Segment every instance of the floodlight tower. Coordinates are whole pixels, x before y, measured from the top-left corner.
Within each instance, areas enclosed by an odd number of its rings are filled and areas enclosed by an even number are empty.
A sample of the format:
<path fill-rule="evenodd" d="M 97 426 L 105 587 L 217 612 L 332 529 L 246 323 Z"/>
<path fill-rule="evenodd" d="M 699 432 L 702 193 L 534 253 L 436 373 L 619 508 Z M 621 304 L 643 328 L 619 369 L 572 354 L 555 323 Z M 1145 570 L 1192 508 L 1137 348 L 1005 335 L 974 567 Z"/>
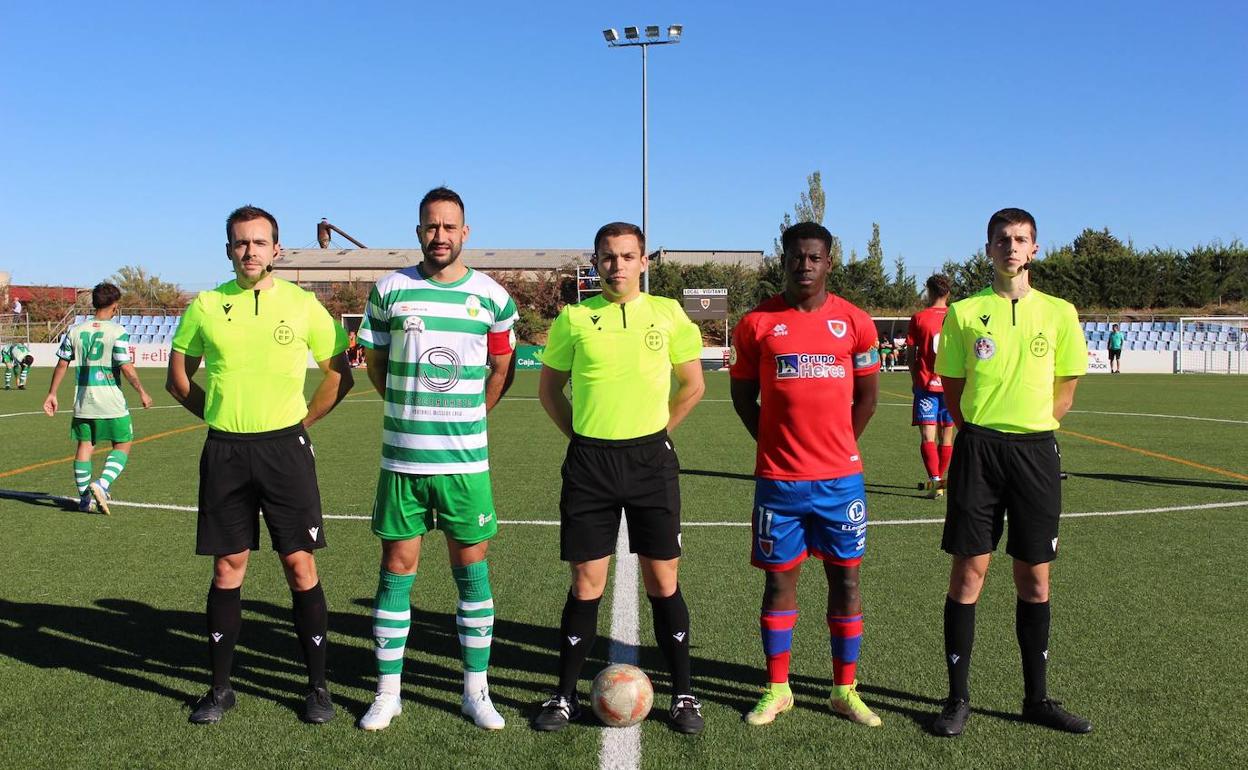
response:
<path fill-rule="evenodd" d="M 659 25 L 651 25 L 644 27 L 644 40 L 638 26 L 623 27 L 624 39 L 621 39 L 615 28 L 604 29 L 602 33 L 609 47 L 615 48 L 630 47 L 641 47 L 642 57 L 642 231 L 649 237 L 648 222 L 648 106 L 647 57 L 648 47 L 655 45 L 664 45 L 680 43 L 684 26 L 677 24 L 667 26 L 665 38 Z M 649 292 L 649 269 L 643 276 L 643 290 Z"/>

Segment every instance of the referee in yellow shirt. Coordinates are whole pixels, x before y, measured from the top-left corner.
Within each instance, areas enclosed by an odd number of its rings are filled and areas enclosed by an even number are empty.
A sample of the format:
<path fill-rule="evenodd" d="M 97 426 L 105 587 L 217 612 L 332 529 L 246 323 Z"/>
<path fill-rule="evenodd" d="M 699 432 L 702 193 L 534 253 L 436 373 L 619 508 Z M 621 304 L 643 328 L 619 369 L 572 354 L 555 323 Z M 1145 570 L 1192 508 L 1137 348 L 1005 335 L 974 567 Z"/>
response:
<path fill-rule="evenodd" d="M 1049 586 L 1050 563 L 1056 558 L 1061 501 L 1059 457 L 1053 432 L 1072 405 L 1078 377 L 1086 373 L 1087 349 L 1074 306 L 1030 287 L 1028 270 L 1038 251 L 1035 219 L 1022 209 L 1006 208 L 989 219 L 986 249 L 994 268 L 993 285 L 950 306 L 939 341 L 936 368 L 945 388 L 947 407 L 958 429 L 949 472 L 947 506 L 942 548 L 954 557 L 944 612 L 945 655 L 950 687 L 947 702 L 931 726 L 934 734 L 949 737 L 961 734 L 969 714 L 969 676 L 976 603 L 1008 512 L 1009 528 L 1006 551 L 1013 559 L 1013 575 L 1017 591 L 1016 626 L 1024 679 L 1023 719 L 1067 732 L 1090 733 L 1090 721 L 1066 711 L 1045 692 L 1050 621 Z"/>
<path fill-rule="evenodd" d="M 217 723 L 236 702 L 230 682 L 233 654 L 241 623 L 241 591 L 250 551 L 258 549 L 260 508 L 292 593 L 294 624 L 308 670 L 309 688 L 301 718 L 310 723 L 326 723 L 335 715 L 325 678 L 328 612 L 312 551 L 325 545 L 313 447 L 305 429 L 330 412 L 354 383 L 345 356 L 346 334 L 311 293 L 270 275 L 280 249 L 277 221 L 269 212 L 248 205 L 233 211 L 227 220 L 227 250 L 236 278 L 212 290 L 201 292 L 184 313 L 173 338 L 166 388 L 186 409 L 206 421 L 210 429 L 201 455 L 196 552 L 214 557 L 214 571 L 205 609 L 213 685 L 192 711 L 189 721 L 199 724 Z M 309 404 L 303 392 L 310 352 L 323 377 Z M 205 388 L 192 379 L 203 361 L 207 371 Z"/>
<path fill-rule="evenodd" d="M 643 232 L 636 225 L 618 222 L 601 227 L 594 238 L 594 260 L 603 293 L 576 305 L 565 306 L 551 328 L 543 356 L 539 393 L 543 407 L 570 442 L 562 469 L 560 557 L 571 564 L 572 584 L 561 616 L 559 687 L 533 719 L 535 730 L 557 731 L 579 716 L 576 682 L 596 637 L 598 606 L 606 584 L 610 556 L 615 552 L 621 508 L 626 515 L 630 550 L 638 554 L 644 585 L 652 607 L 656 640 L 668 663 L 672 679 L 671 725 L 676 731 L 695 735 L 704 727 L 699 705 L 690 688 L 689 613 L 679 588 L 680 522 L 679 466 L 669 433 L 685 418 L 704 393 L 700 332 L 676 301 L 640 292 L 640 278 L 648 265 Z M 563 392 L 571 378 L 573 401 Z M 678 388 L 670 392 L 673 372 Z"/>

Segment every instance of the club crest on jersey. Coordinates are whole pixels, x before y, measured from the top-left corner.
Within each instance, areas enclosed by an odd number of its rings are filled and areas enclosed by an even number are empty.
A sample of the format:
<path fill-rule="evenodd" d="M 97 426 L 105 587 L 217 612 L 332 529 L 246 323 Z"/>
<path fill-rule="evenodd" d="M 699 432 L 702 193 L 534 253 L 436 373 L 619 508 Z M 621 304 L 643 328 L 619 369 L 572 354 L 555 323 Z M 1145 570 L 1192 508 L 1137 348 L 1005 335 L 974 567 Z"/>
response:
<path fill-rule="evenodd" d="M 836 356 L 832 354 L 817 354 L 798 353 L 776 355 L 776 379 L 812 379 L 845 378 L 845 367 L 836 363 Z"/>
<path fill-rule="evenodd" d="M 837 338 L 843 338 L 847 331 L 847 323 L 842 320 L 828 320 L 827 323 L 830 333 Z"/>
<path fill-rule="evenodd" d="M 996 349 L 996 345 L 993 339 L 986 337 L 981 337 L 976 339 L 973 347 L 976 358 L 983 360 L 991 359 L 995 355 Z"/>
<path fill-rule="evenodd" d="M 481 303 L 479 298 L 474 295 L 469 295 L 466 299 L 464 304 L 468 317 L 475 318 L 479 315 L 481 308 Z"/>

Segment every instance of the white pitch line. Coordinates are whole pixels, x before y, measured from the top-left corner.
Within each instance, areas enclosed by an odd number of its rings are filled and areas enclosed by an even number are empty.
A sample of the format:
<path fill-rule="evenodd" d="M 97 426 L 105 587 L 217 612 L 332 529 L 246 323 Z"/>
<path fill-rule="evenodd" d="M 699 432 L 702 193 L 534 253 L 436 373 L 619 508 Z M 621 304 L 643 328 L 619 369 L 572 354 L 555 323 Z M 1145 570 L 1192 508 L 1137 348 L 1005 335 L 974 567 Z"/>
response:
<path fill-rule="evenodd" d="M 629 551 L 629 542 L 626 523 L 622 521 L 617 539 L 616 557 L 612 604 L 611 641 L 609 647 L 609 662 L 636 665 L 639 661 L 638 574 L 638 558 Z M 640 724 L 624 728 L 608 728 L 603 730 L 599 767 L 603 770 L 634 770 L 640 766 L 641 749 Z"/>
<path fill-rule="evenodd" d="M 1248 500 L 1238 501 L 1110 511 L 1070 512 L 1061 514 L 1063 518 L 1109 517 L 1144 514 L 1248 507 Z M 77 498 L 16 490 L 0 489 L 0 499 L 7 498 L 60 501 L 69 504 L 77 504 Z M 198 507 L 165 503 L 150 503 L 110 500 L 110 506 L 190 512 L 198 512 Z M 922 518 L 918 519 L 893 519 L 869 521 L 867 526 L 882 526 L 944 524 L 944 518 Z M 499 519 L 499 525 L 558 526 L 561 522 L 556 519 Z M 729 521 L 689 522 L 681 522 L 681 527 L 750 527 L 750 521 Z M 350 520 L 371 521 L 371 515 L 324 514 L 322 518 L 329 520 Z M 635 561 L 636 557 L 628 553 L 626 542 L 624 556 Z"/>

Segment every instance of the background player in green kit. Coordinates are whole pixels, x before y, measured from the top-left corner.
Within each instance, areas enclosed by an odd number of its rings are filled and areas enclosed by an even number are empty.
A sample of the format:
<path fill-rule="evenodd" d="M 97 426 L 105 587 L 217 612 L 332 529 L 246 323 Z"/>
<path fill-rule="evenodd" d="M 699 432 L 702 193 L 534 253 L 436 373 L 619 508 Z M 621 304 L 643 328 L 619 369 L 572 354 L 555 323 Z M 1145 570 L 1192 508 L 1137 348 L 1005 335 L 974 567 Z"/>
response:
<path fill-rule="evenodd" d="M 507 292 L 488 276 L 468 268 L 459 258 L 469 231 L 462 201 L 454 191 L 439 187 L 424 195 L 419 208 L 422 263 L 382 277 L 373 288 L 357 339 L 364 346 L 369 379 L 384 401 L 381 466 L 372 517 L 372 530 L 382 541 L 380 574 L 373 612 L 375 653 L 379 677 L 376 698 L 358 724 L 369 731 L 384 730 L 401 711 L 400 687 L 405 645 L 410 626 L 410 594 L 418 566 L 423 535 L 436 528 L 444 531 L 458 597 L 457 623 L 464 669 L 463 713 L 482 729 L 502 729 L 505 723 L 490 700 L 487 679 L 494 613 L 486 556 L 488 543 L 498 530 L 489 474 L 486 417 L 505 392 L 513 377 L 516 307 Z"/>
<path fill-rule="evenodd" d="M 25 390 L 29 371 L 34 359 L 27 345 L 21 341 L 0 347 L 0 362 L 5 366 L 4 385 L 5 390 L 11 390 L 14 372 L 16 371 L 18 376 L 18 390 Z"/>
<path fill-rule="evenodd" d="M 228 216 L 226 252 L 236 278 L 197 296 L 180 319 L 172 344 L 165 389 L 185 408 L 208 424 L 209 430 L 200 459 L 196 554 L 213 556 L 213 576 L 206 603 L 207 637 L 213 684 L 191 711 L 192 724 L 216 724 L 236 702 L 230 682 L 234 650 L 241 626 L 241 591 L 251 551 L 260 549 L 259 514 L 261 510 L 292 595 L 294 626 L 307 669 L 308 687 L 301 718 L 314 725 L 329 721 L 336 714 L 326 684 L 328 609 L 312 552 L 326 545 L 313 447 L 306 429 L 329 413 L 352 387 L 353 379 L 346 358 L 347 336 L 312 293 L 270 274 L 281 251 L 277 220 L 265 210 L 245 205 Z M 309 403 L 303 395 L 310 354 L 323 376 Z M 207 371 L 204 388 L 193 380 L 202 362 Z"/>
<path fill-rule="evenodd" d="M 51 418 L 58 409 L 57 391 L 70 363 L 76 361 L 78 365 L 73 417 L 70 433 L 77 445 L 73 467 L 75 483 L 80 500 L 79 510 L 88 511 L 98 509 L 108 515 L 110 488 L 126 465 L 133 438 L 131 418 L 119 381 L 122 376 L 137 390 L 144 410 L 151 406 L 152 399 L 142 386 L 131 360 L 126 329 L 113 320 L 121 294 L 118 287 L 109 283 L 100 283 L 91 291 L 95 317 L 69 328 L 57 353 L 59 359 L 42 409 Z M 111 441 L 113 447 L 107 456 L 100 477 L 93 481 L 92 456 L 96 442 Z"/>
<path fill-rule="evenodd" d="M 1061 507 L 1060 459 L 1053 433 L 1073 403 L 1078 377 L 1087 372 L 1086 342 L 1073 305 L 1030 287 L 1028 269 L 1038 250 L 1035 219 L 1022 209 L 1009 208 L 996 212 L 988 222 L 986 251 L 994 267 L 993 285 L 950 306 L 942 327 L 935 368 L 942 381 L 949 411 L 958 430 L 949 471 L 947 513 L 941 547 L 953 557 L 944 612 L 945 655 L 950 693 L 931 731 L 947 738 L 961 734 L 969 714 L 969 675 L 977 601 L 1008 514 L 1009 528 L 1006 551 L 1013 559 L 1013 576 L 1017 594 L 1015 625 L 1024 678 L 1023 720 L 1064 731 L 1085 734 L 1093 729 L 1089 720 L 1071 713 L 1047 696 L 1046 677 L 1050 624 L 1049 586 L 1050 564 L 1056 558 Z"/>

